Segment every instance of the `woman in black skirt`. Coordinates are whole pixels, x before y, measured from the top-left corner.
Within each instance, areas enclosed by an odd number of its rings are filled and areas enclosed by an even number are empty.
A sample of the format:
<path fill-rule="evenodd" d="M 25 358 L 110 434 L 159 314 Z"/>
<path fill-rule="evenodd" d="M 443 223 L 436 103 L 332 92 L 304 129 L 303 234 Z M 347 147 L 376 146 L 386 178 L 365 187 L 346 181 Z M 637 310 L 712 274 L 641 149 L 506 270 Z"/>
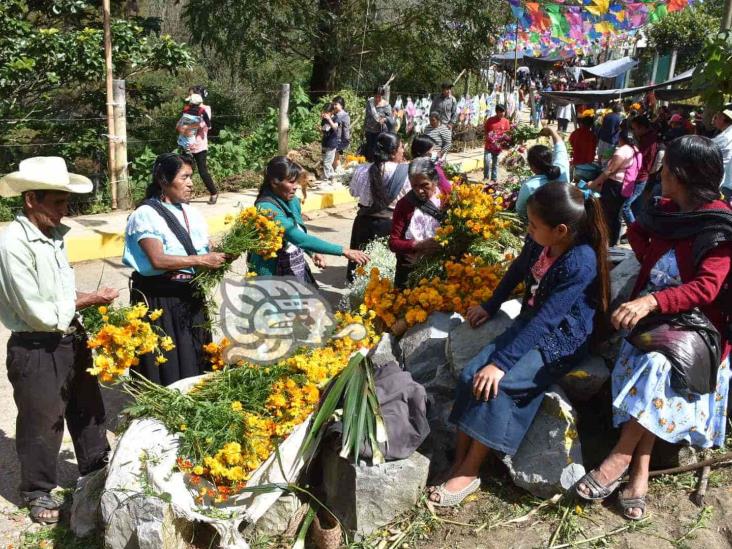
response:
<path fill-rule="evenodd" d="M 226 260 L 225 253 L 209 252 L 210 246 L 207 225 L 203 217 L 188 204 L 192 193 L 192 159 L 184 155 L 166 153 L 157 158 L 153 167 L 152 181 L 146 192 L 146 197 L 129 218 L 126 229 L 123 263 L 133 268 L 130 303 L 145 302 L 151 310 L 162 309 L 164 314 L 154 323 L 173 339 L 175 349 L 165 353 L 166 363 L 157 366 L 153 354 L 142 355 L 137 371 L 153 382 L 166 386 L 184 378 L 198 375 L 209 369 L 203 348 L 211 339 L 204 300 L 197 295 L 192 282 L 196 269 L 221 267 Z"/>
<path fill-rule="evenodd" d="M 388 237 L 391 231 L 392 217 L 396 203 L 411 190 L 408 174 L 408 164 L 404 162 L 404 147 L 398 135 L 389 131 L 379 134 L 376 141 L 373 163 L 360 167 L 353 175 L 349 185 L 351 195 L 358 198 L 358 212 L 353 224 L 350 243 L 350 249 L 364 249 L 369 242 L 380 237 Z M 349 260 L 347 274 L 348 282 L 352 281 L 357 264 Z"/>

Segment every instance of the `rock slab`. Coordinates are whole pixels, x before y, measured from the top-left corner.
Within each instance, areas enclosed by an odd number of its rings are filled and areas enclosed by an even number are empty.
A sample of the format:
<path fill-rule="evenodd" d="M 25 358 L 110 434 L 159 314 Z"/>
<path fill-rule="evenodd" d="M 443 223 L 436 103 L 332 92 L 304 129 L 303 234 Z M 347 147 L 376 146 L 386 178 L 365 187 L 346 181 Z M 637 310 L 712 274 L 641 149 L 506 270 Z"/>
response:
<path fill-rule="evenodd" d="M 404 334 L 399 342 L 399 346 L 404 362 L 404 369 L 411 373 L 414 380 L 422 384 L 426 385 L 435 380 L 446 363 L 445 345 L 450 332 L 461 324 L 462 318 L 458 314 L 432 313 L 425 322 L 413 326 Z"/>
<path fill-rule="evenodd" d="M 387 462 L 377 465 L 369 465 L 362 461 L 356 464 L 341 458 L 333 447 L 329 445 L 323 448 L 322 460 L 323 466 L 323 483 L 325 494 L 325 503 L 341 522 L 345 529 L 360 537 L 365 536 L 387 524 L 398 515 L 412 508 L 418 500 L 426 485 L 430 463 L 429 459 L 418 452 L 413 453 L 408 459 Z"/>
<path fill-rule="evenodd" d="M 598 393 L 604 383 L 608 380 L 610 373 L 605 361 L 602 357 L 591 355 L 586 358 L 571 371 L 560 380 L 559 384 L 566 393 L 571 401 L 582 402 L 588 400 Z"/>
<path fill-rule="evenodd" d="M 291 493 L 285 493 L 279 498 L 251 528 L 253 535 L 270 536 L 276 536 L 281 535 L 287 531 L 291 520 L 296 514 L 302 504 L 295 494 Z"/>
<path fill-rule="evenodd" d="M 558 493 L 562 493 L 568 490 L 585 474 L 580 441 L 578 435 L 576 414 L 563 390 L 555 385 L 549 389 L 539 410 L 515 456 L 505 456 L 504 461 L 515 484 L 525 489 L 535 496 L 543 498 L 549 498 Z"/>
<path fill-rule="evenodd" d="M 107 467 L 79 478 L 73 496 L 70 520 L 70 527 L 75 536 L 82 538 L 92 534 L 101 527 L 100 503 L 107 475 Z"/>
<path fill-rule="evenodd" d="M 149 426 L 152 433 L 160 433 L 158 438 L 139 438 L 129 430 L 121 437 L 110 461 L 101 499 L 101 514 L 105 529 L 105 549 L 187 549 L 193 534 L 194 524 L 182 518 L 176 517 L 168 500 L 170 494 L 156 494 L 149 482 L 147 467 L 153 465 L 159 450 L 168 435 L 163 426 L 153 419 L 137 420 Z"/>
<path fill-rule="evenodd" d="M 477 328 L 472 328 L 466 320 L 451 332 L 447 342 L 446 352 L 452 375 L 456 381 L 465 366 L 487 345 L 504 332 L 512 323 L 515 317 L 509 314 L 501 308 L 493 318 Z"/>

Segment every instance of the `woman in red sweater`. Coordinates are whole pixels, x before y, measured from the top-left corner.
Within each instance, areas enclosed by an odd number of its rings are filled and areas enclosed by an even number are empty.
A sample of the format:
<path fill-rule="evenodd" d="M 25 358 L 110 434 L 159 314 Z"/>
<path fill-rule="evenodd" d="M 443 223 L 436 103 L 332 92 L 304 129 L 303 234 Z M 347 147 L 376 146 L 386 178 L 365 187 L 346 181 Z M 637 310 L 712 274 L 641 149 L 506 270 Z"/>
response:
<path fill-rule="evenodd" d="M 439 176 L 435 163 L 429 158 L 422 157 L 413 159 L 407 171 L 412 190 L 396 203 L 388 246 L 397 255 L 397 262 L 394 282 L 396 287 L 402 288 L 406 286 L 409 273 L 414 269 L 414 264 L 419 257 L 432 254 L 440 249 L 440 244 L 433 238 L 443 216 L 438 192 Z"/>
<path fill-rule="evenodd" d="M 662 170 L 662 198 L 641 215 L 629 228 L 628 239 L 641 265 L 632 300 L 617 308 L 611 320 L 616 329 L 630 330 L 643 318 L 656 313 L 675 314 L 699 308 L 721 333 L 723 356 L 717 375 L 716 387 L 710 393 L 698 394 L 676 384 L 671 362 L 660 352 L 639 350 L 626 340 L 622 345 L 612 376 L 613 408 L 614 425 L 622 427 L 620 439 L 610 454 L 599 467 L 583 477 L 575 490 L 584 499 L 601 500 L 609 496 L 617 487 L 626 470 L 630 468 L 630 481 L 620 495 L 619 502 L 625 517 L 634 521 L 644 517 L 651 451 L 657 437 L 672 443 L 685 443 L 704 448 L 724 445 L 730 369 L 728 357 L 730 347 L 728 332 L 730 316 L 726 286 L 732 260 L 732 211 L 719 197 L 719 186 L 723 173 L 721 151 L 711 140 L 698 136 L 685 136 L 669 143 Z"/>

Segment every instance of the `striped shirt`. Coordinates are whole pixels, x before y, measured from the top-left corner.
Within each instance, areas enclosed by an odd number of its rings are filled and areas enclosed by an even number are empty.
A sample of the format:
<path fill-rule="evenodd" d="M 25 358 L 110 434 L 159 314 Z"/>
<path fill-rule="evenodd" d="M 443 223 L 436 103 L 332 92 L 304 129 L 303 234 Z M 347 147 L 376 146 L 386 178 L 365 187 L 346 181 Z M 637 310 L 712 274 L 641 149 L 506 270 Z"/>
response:
<path fill-rule="evenodd" d="M 446 155 L 450 148 L 452 143 L 452 132 L 446 125 L 442 124 L 436 127 L 428 127 L 424 134 L 435 141 L 440 152 L 440 157 Z"/>

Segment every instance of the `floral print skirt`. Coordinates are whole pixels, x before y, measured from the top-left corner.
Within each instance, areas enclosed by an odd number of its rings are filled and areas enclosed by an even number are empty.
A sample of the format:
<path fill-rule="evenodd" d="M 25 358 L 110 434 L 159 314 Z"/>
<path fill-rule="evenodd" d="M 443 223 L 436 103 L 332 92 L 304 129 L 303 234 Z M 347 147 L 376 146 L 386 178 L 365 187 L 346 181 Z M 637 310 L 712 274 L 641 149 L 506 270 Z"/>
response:
<path fill-rule="evenodd" d="M 671 364 L 665 356 L 657 352 L 641 352 L 625 340 L 612 374 L 613 418 L 616 428 L 633 417 L 645 428 L 660 438 L 671 443 L 686 443 L 703 448 L 724 445 L 730 370 L 729 357 L 719 366 L 716 390 L 710 394 L 700 395 L 681 395 L 671 387 Z"/>

